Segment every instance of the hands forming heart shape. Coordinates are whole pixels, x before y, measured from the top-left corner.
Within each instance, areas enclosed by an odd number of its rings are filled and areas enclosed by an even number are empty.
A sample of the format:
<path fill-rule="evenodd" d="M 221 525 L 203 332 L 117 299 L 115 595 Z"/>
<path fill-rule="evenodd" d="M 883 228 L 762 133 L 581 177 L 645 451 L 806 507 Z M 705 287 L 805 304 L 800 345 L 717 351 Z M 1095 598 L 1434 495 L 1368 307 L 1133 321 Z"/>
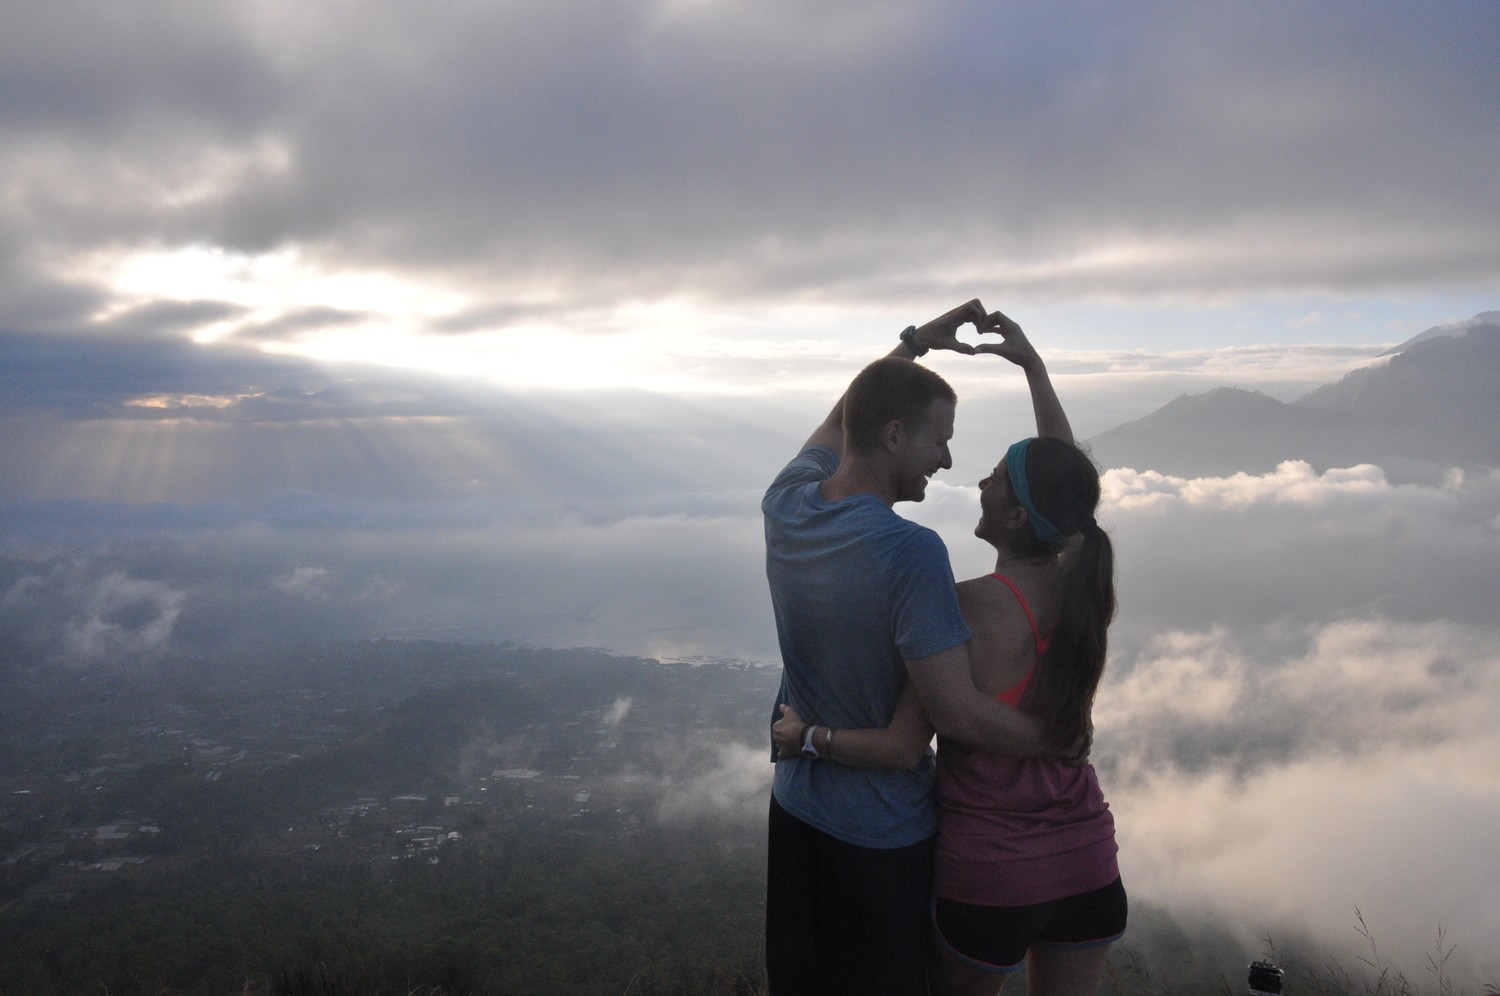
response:
<path fill-rule="evenodd" d="M 999 311 L 987 312 L 978 298 L 974 299 L 917 328 L 915 338 L 920 344 L 931 349 L 949 350 L 969 355 L 985 353 L 1001 356 L 1023 367 L 1040 359 L 1019 325 Z M 957 337 L 958 329 L 965 324 L 972 324 L 980 335 L 999 334 L 1003 341 L 983 343 L 976 345 L 964 342 Z"/>

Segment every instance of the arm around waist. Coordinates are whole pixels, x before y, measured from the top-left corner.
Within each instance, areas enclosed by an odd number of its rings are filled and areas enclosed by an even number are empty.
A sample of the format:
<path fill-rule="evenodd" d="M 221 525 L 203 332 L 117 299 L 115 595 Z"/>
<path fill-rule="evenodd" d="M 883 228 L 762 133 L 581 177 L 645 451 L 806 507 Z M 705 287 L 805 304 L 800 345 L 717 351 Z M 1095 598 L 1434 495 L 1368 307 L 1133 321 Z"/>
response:
<path fill-rule="evenodd" d="M 923 710 L 938 734 L 976 749 L 1019 756 L 1045 756 L 1054 753 L 1043 741 L 1043 726 L 1039 719 L 1004 704 L 979 691 L 973 684 L 966 645 L 961 644 L 928 657 L 907 661 L 907 672 Z"/>

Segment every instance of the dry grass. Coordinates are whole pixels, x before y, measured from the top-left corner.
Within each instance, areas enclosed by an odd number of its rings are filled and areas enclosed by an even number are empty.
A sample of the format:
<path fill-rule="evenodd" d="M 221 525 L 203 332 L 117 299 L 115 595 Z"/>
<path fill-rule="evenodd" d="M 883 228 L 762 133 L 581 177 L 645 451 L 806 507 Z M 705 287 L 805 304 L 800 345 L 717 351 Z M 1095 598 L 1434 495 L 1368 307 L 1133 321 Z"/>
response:
<path fill-rule="evenodd" d="M 1402 971 L 1389 964 L 1382 955 L 1374 934 L 1360 910 L 1355 908 L 1356 930 L 1364 939 L 1368 952 L 1357 959 L 1365 967 L 1352 973 L 1336 961 L 1311 976 L 1300 989 L 1311 996 L 1470 996 L 1471 990 L 1459 987 L 1446 967 L 1455 947 L 1447 942 L 1445 929 L 1439 924 L 1433 946 L 1425 954 L 1424 975 L 1431 977 L 1421 982 L 1415 981 Z M 1491 983 L 1471 992 L 1476 996 L 1500 996 L 1500 986 Z"/>
<path fill-rule="evenodd" d="M 1362 912 L 1355 909 L 1356 932 L 1363 938 L 1365 951 L 1351 968 L 1334 959 L 1319 967 L 1311 967 L 1282 956 L 1268 935 L 1262 957 L 1285 969 L 1283 996 L 1500 996 L 1500 986 L 1492 982 L 1473 989 L 1454 979 L 1448 965 L 1456 947 L 1448 942 L 1445 930 L 1439 926 L 1433 946 L 1425 954 L 1425 964 L 1414 977 L 1387 962 Z M 1154 952 L 1149 964 L 1128 947 L 1121 946 L 1111 953 L 1109 972 L 1099 990 L 1099 996 L 1238 996 L 1248 991 L 1245 975 L 1227 979 L 1221 970 L 1196 964 L 1186 952 L 1176 965 Z M 1002 996 L 1022 996 L 1026 991 L 1023 973 L 1015 973 L 1001 990 Z"/>

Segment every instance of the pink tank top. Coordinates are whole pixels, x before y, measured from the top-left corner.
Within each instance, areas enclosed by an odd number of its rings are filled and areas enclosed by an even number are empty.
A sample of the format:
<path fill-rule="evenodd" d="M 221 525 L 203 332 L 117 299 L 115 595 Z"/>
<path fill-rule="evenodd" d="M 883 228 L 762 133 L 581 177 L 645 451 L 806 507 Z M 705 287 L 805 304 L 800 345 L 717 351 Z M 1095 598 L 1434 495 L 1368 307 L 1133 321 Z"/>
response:
<path fill-rule="evenodd" d="M 1019 906 L 1051 901 L 1102 887 L 1118 878 L 1113 821 L 1091 765 L 1074 767 L 1054 758 L 1023 758 L 979 752 L 940 737 L 937 756 L 939 819 L 934 875 L 935 895 L 945 899 L 985 906 Z M 1038 651 L 1029 670 L 1016 685 L 994 697 L 1014 707 L 1021 701 L 1049 644 L 1021 592 L 1008 578 L 995 574 L 1014 593 L 1030 624 Z"/>

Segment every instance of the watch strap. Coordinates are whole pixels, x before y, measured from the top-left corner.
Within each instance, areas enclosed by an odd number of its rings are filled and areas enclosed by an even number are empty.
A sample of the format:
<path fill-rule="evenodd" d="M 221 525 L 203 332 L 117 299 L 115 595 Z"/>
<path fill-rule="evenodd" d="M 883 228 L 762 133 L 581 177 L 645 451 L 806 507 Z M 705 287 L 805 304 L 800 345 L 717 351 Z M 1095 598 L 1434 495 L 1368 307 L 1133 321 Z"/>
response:
<path fill-rule="evenodd" d="M 814 737 L 817 727 L 816 725 L 809 725 L 804 732 L 801 753 L 806 758 L 814 760 L 819 759 L 821 755 L 814 743 Z"/>

